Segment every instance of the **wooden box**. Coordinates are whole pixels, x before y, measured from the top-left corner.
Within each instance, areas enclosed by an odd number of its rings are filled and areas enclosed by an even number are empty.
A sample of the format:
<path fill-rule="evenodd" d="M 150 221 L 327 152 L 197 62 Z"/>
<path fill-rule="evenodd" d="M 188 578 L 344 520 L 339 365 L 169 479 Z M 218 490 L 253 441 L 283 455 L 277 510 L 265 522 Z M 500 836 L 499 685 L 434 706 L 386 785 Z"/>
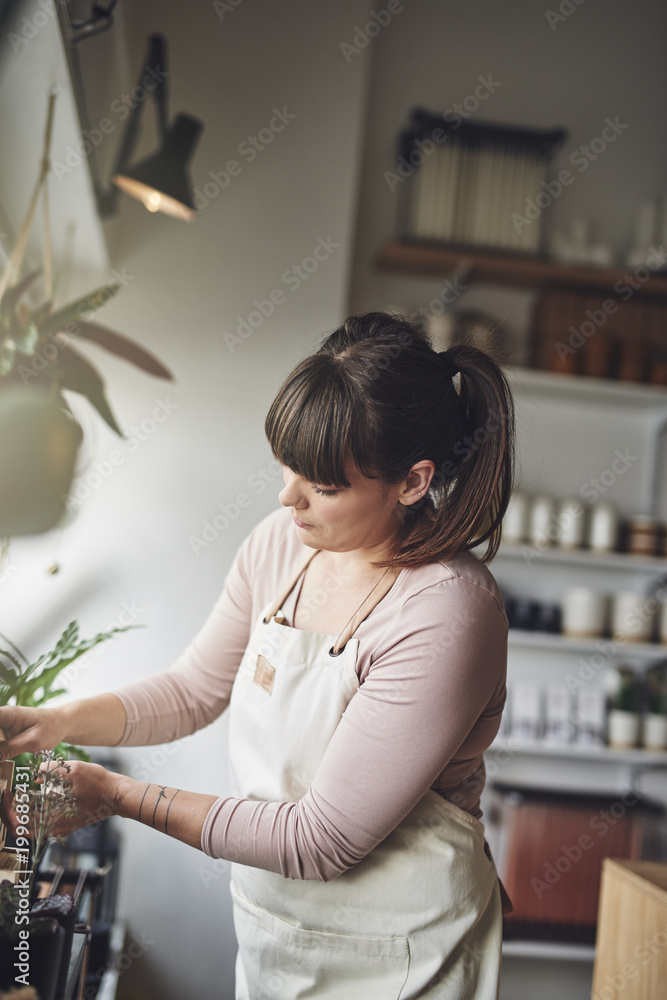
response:
<path fill-rule="evenodd" d="M 667 863 L 606 858 L 603 863 L 592 996 L 598 1000 L 656 1000 L 667 996 Z"/>

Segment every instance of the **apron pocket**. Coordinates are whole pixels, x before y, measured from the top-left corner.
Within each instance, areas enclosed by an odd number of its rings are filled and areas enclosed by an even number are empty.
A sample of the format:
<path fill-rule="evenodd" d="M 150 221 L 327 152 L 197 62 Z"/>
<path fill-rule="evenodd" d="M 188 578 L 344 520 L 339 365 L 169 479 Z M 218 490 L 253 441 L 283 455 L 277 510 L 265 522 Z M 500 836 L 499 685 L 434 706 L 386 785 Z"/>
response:
<path fill-rule="evenodd" d="M 248 901 L 231 882 L 230 887 L 233 903 L 234 924 L 239 947 L 237 966 L 236 1000 L 311 1000 L 345 1000 L 362 996 L 366 1000 L 398 1000 L 407 977 L 410 957 L 407 937 L 401 936 L 371 936 L 314 930 L 297 926 Z"/>

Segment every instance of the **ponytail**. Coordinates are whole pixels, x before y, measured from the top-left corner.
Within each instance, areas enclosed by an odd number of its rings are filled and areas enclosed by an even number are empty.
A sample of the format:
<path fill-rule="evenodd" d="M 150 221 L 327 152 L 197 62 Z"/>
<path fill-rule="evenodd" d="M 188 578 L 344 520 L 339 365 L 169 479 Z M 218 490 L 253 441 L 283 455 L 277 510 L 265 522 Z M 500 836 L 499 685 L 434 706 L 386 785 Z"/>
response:
<path fill-rule="evenodd" d="M 489 543 L 481 561 L 490 562 L 496 554 L 501 539 L 502 523 L 513 487 L 515 460 L 515 414 L 511 388 L 500 366 L 485 352 L 471 345 L 457 344 L 444 353 L 449 363 L 459 371 L 458 407 L 455 438 L 450 445 L 450 456 L 434 474 L 429 491 L 435 502 L 424 505 L 428 518 L 406 530 L 402 548 L 420 557 L 429 552 L 438 552 L 441 559 L 478 546 L 488 539 Z"/>

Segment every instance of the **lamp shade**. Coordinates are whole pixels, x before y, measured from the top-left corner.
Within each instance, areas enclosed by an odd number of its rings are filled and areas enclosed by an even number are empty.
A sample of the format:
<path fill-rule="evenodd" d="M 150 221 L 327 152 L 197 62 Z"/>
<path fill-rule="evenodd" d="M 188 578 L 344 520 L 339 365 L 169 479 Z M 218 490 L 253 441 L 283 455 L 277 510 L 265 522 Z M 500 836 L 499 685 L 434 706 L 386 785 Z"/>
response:
<path fill-rule="evenodd" d="M 119 188 L 141 201 L 150 212 L 160 211 L 188 222 L 195 214 L 192 186 L 189 174 L 188 165 L 204 125 L 200 120 L 185 114 L 177 115 L 172 125 L 166 132 L 162 147 L 157 153 L 141 161 L 135 166 L 115 175 L 113 181 Z"/>

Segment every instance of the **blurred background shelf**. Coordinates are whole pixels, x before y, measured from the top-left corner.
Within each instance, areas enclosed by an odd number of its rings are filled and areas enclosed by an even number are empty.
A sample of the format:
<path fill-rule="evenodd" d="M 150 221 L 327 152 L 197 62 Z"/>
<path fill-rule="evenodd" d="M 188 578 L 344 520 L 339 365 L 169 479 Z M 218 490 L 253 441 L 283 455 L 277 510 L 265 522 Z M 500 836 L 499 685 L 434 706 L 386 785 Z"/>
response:
<path fill-rule="evenodd" d="M 534 393 L 543 400 L 566 402 L 570 400 L 598 407 L 602 405 L 629 407 L 641 411 L 667 410 L 667 388 L 639 382 L 634 382 L 575 373 L 553 372 L 540 369 L 520 366 L 506 366 L 505 371 L 514 393 L 524 396 Z"/>
<path fill-rule="evenodd" d="M 615 649 L 610 658 L 629 660 L 637 659 L 646 660 L 662 660 L 667 658 L 667 645 L 659 643 L 643 643 L 637 642 L 615 643 L 609 636 L 589 639 L 579 639 L 560 634 L 516 629 L 510 629 L 508 641 L 510 646 L 517 648 L 533 648 L 565 653 L 580 653 L 589 654 L 602 652 L 599 643 L 613 644 Z"/>
<path fill-rule="evenodd" d="M 593 963 L 595 956 L 595 948 L 591 945 L 581 945 L 541 941 L 504 940 L 502 945 L 503 957 L 508 958 L 545 959 L 554 960 L 587 962 Z"/>
<path fill-rule="evenodd" d="M 470 265 L 469 279 L 474 282 L 506 285 L 519 288 L 543 289 L 548 288 L 574 288 L 612 292 L 615 282 L 626 280 L 632 269 L 607 268 L 566 264 L 537 257 L 485 252 L 474 248 L 437 243 L 390 241 L 384 244 L 376 258 L 376 265 L 380 270 L 442 278 L 464 261 Z M 642 296 L 667 299 L 667 276 L 656 273 L 645 282 L 638 293 Z"/>
<path fill-rule="evenodd" d="M 640 556 L 622 552 L 598 553 L 586 549 L 572 550 L 555 548 L 537 550 L 529 541 L 519 545 L 501 543 L 495 558 L 522 560 L 532 566 L 536 560 L 543 561 L 547 564 L 557 564 L 604 569 L 625 570 L 629 572 L 642 571 L 667 574 L 667 559 L 651 556 Z"/>
<path fill-rule="evenodd" d="M 548 743 L 543 741 L 532 742 L 509 737 L 504 737 L 493 742 L 489 748 L 489 752 L 506 752 L 536 756 L 570 759 L 574 758 L 594 762 L 604 762 L 637 766 L 667 766 L 667 751 L 653 751 L 640 748 L 618 749 L 611 747 L 571 743 L 567 744 Z"/>

